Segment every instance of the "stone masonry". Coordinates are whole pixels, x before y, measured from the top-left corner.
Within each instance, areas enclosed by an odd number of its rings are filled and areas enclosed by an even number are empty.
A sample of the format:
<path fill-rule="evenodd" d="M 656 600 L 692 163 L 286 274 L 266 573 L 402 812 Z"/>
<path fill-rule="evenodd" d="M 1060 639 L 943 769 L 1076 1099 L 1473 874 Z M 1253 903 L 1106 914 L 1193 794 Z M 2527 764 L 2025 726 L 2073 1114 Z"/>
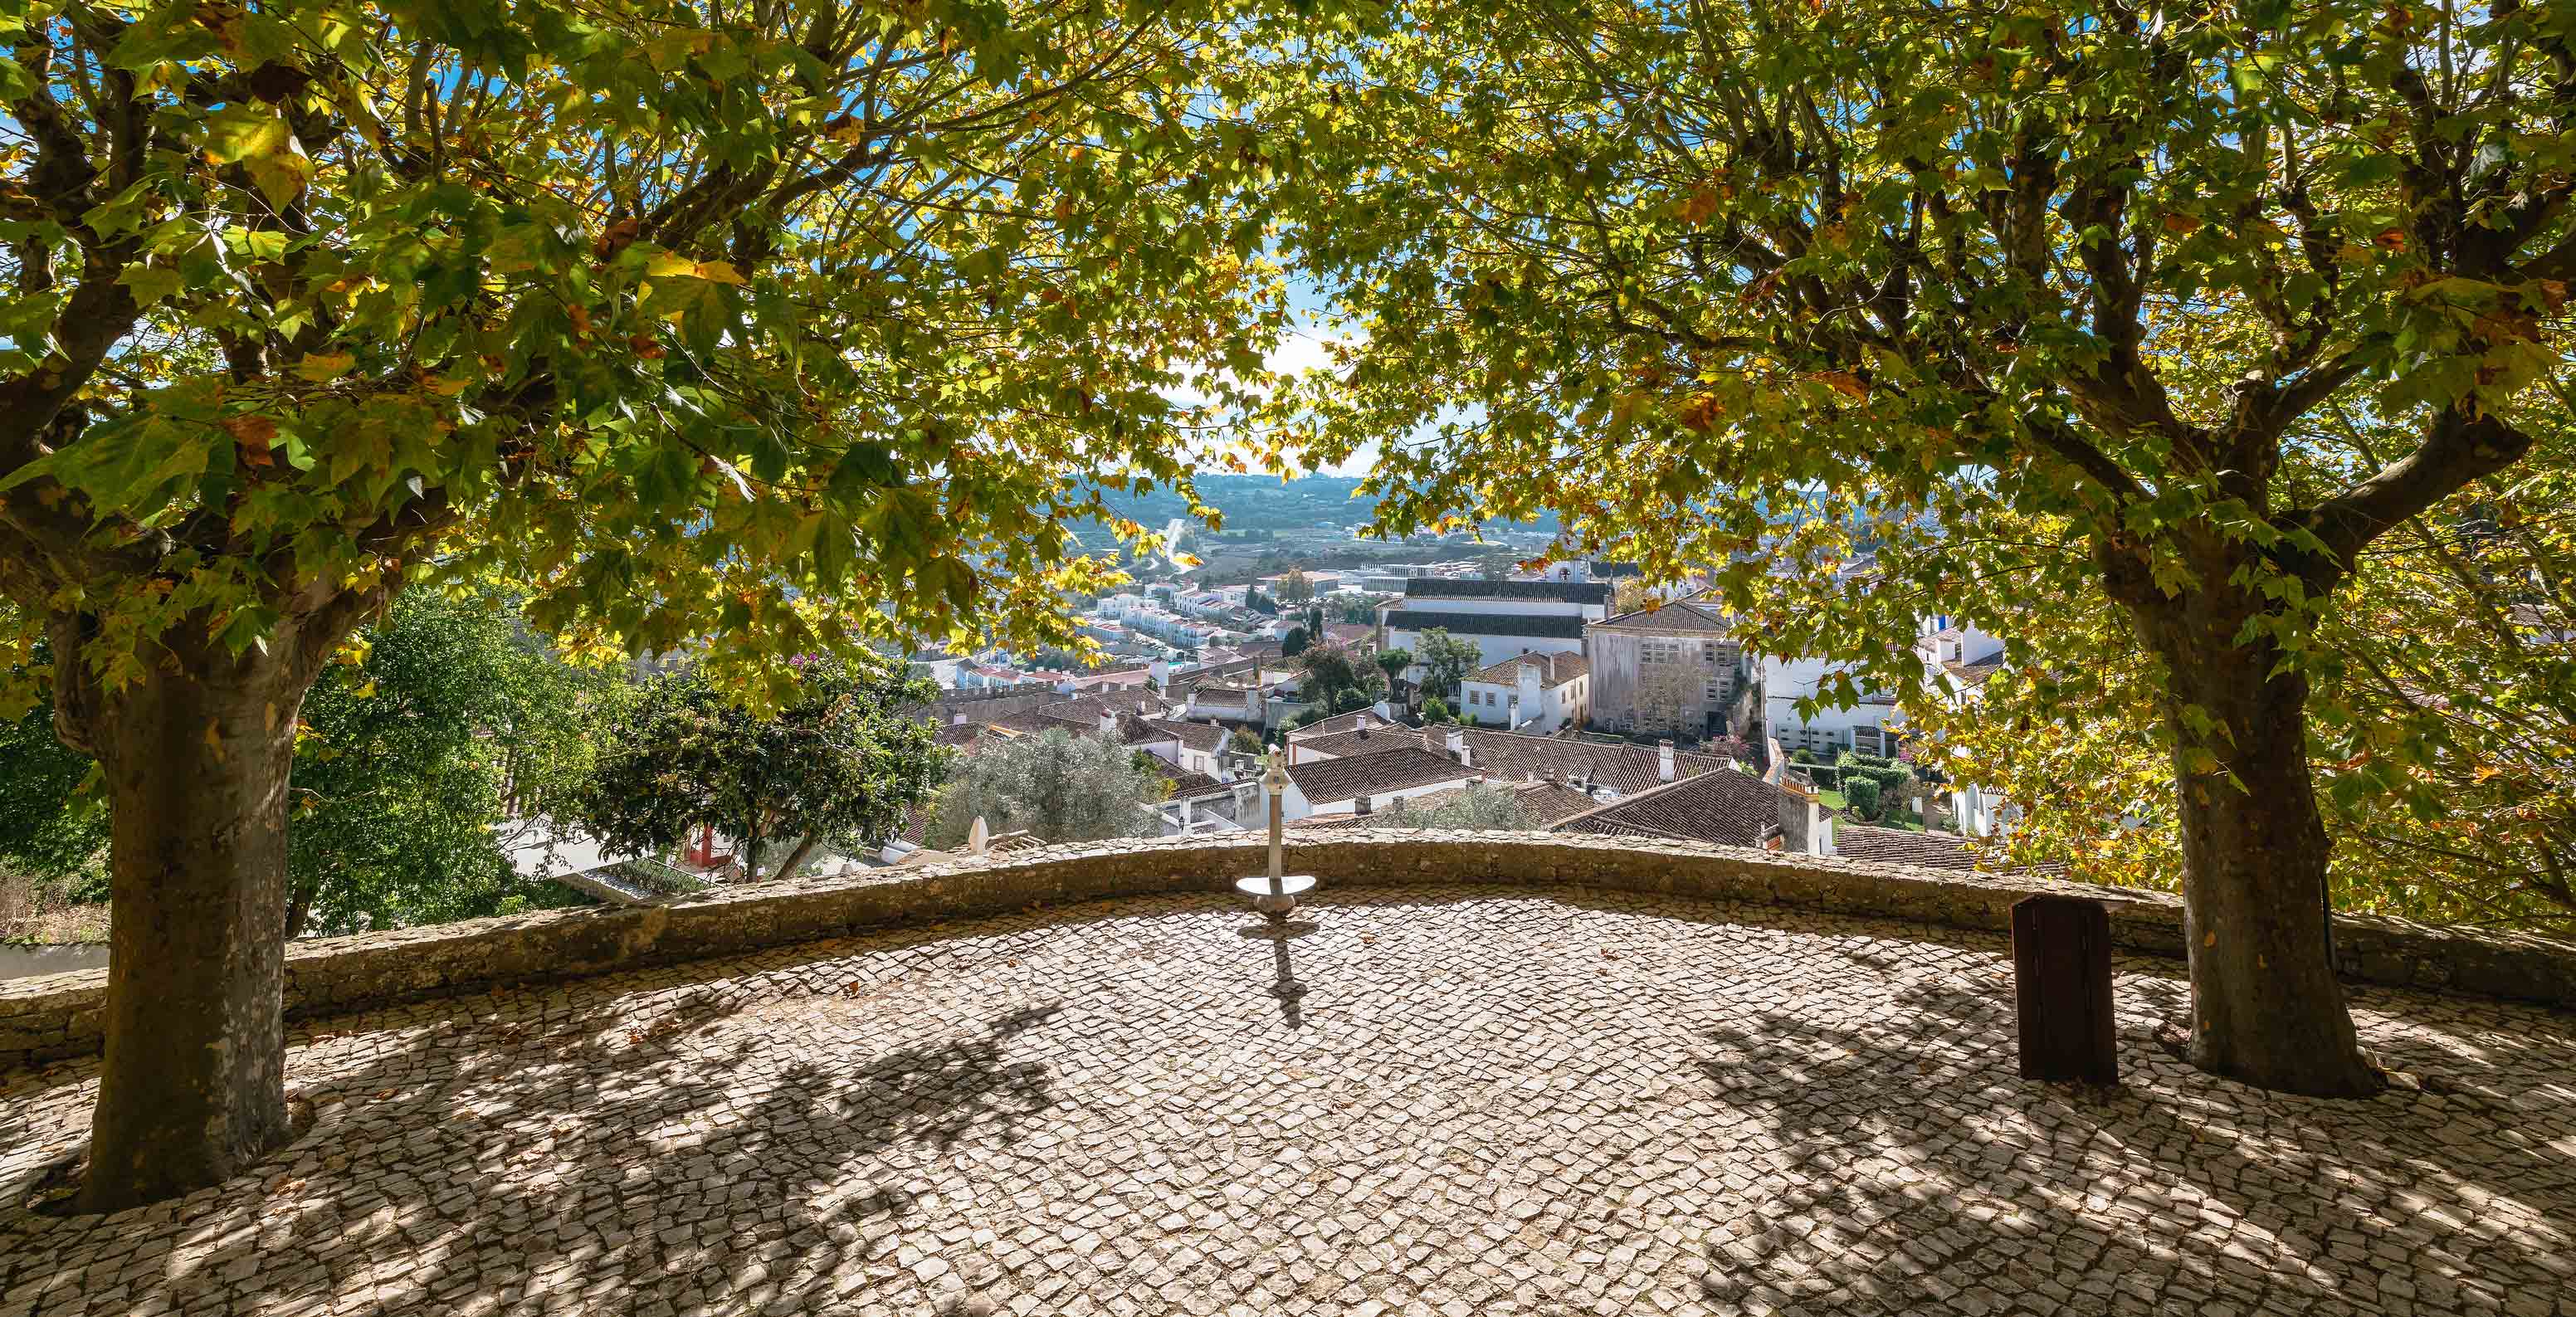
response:
<path fill-rule="evenodd" d="M 893 926 L 1121 896 L 1218 891 L 1265 860 L 1258 837 L 1246 836 L 1060 845 L 937 867 L 725 888 L 651 905 L 557 911 L 292 944 L 286 962 L 285 1006 L 293 1019 L 504 985 L 557 981 L 616 970 L 731 955 Z M 1885 916 L 1968 929 L 2004 930 L 2012 902 L 2038 891 L 2085 895 L 2109 904 L 2115 943 L 2130 950 L 2180 957 L 2185 941 L 2179 902 L 2168 895 L 2021 876 L 1922 868 L 1695 843 L 1605 837 L 1355 829 L 1289 841 L 1289 864 L 1338 888 L 1433 882 L 1507 884 L 1537 890 L 1584 887 L 1716 900 L 1765 902 L 1831 913 Z M 2385 918 L 2337 918 L 2338 967 L 2347 979 L 2576 1006 L 2576 947 L 2525 935 L 2440 929 Z M 86 1054 L 100 1047 L 104 970 L 0 982 L 0 1067 Z"/>
<path fill-rule="evenodd" d="M 2576 1314 L 2576 1016 L 2535 1006 L 2366 986 L 2353 995 L 2364 1042 L 2404 1079 L 2376 1101 L 2338 1104 L 2259 1093 L 2191 1071 L 2154 1040 L 2186 1007 L 2175 961 L 2124 957 L 2118 980 L 2125 1088 L 2090 1094 L 2015 1079 L 2009 963 L 1997 935 L 1782 905 L 1615 892 L 1399 885 L 1326 891 L 1293 955 L 1309 994 L 1291 1008 L 1265 994 L 1271 959 L 1236 902 L 1202 894 L 1148 896 L 905 929 L 314 1019 L 293 1030 L 289 1083 L 317 1120 L 253 1174 L 179 1202 L 102 1219 L 30 1216 L 17 1204 L 81 1140 L 96 1079 L 93 1057 L 0 1076 L 0 1317 L 388 1314 L 1137 1314 L 2204 1313 Z"/>

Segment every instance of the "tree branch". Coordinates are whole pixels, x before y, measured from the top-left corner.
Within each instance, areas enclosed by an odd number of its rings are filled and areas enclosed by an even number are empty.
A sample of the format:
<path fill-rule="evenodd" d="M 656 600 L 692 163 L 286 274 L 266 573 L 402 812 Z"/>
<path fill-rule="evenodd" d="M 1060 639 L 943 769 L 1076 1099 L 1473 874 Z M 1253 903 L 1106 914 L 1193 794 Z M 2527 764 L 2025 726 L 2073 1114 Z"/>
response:
<path fill-rule="evenodd" d="M 2310 508 L 2285 514 L 2285 520 L 2304 526 L 2324 543 L 2332 557 L 2333 580 L 2350 569 L 2355 555 L 2383 532 L 2475 480 L 2506 468 L 2526 454 L 2535 443 L 2531 436 L 2488 413 L 2472 416 L 2454 403 L 2436 416 L 2426 437 L 2415 450 L 2339 494 Z"/>

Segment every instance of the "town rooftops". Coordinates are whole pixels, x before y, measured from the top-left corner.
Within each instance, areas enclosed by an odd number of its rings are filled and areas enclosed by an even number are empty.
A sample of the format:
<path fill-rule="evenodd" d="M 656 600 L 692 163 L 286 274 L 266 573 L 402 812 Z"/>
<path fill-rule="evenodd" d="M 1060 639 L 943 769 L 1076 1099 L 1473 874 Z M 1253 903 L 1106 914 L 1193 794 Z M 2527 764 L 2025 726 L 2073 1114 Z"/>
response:
<path fill-rule="evenodd" d="M 1462 736 L 1473 769 L 1494 779 L 1520 781 L 1536 778 L 1588 784 L 1625 794 L 1639 793 L 1662 783 L 1659 747 L 1619 742 L 1606 742 L 1489 730 L 1470 726 L 1436 728 L 1434 734 L 1442 745 L 1450 733 Z M 1297 741 L 1302 751 L 1342 757 L 1373 756 L 1423 745 L 1419 729 L 1392 727 L 1362 733 L 1355 731 Z M 1676 751 L 1674 758 L 1676 779 L 1734 769 L 1734 760 L 1716 755 Z"/>
<path fill-rule="evenodd" d="M 1489 780 L 1483 785 L 1515 796 L 1527 820 L 1527 830 L 1544 831 L 1563 818 L 1592 808 L 1597 802 L 1579 792 L 1551 783 L 1503 783 Z M 1369 814 L 1345 813 L 1309 816 L 1290 826 L 1301 828 L 1382 828 L 1395 826 L 1383 808 Z M 1402 803 L 1410 811 L 1428 811 L 1456 801 L 1474 788 L 1472 784 L 1405 798 Z"/>
<path fill-rule="evenodd" d="M 1534 653 L 1499 661 L 1473 674 L 1467 680 L 1482 683 L 1508 686 L 1517 685 L 1519 668 L 1526 663 L 1540 668 L 1540 684 L 1543 689 L 1554 689 L 1589 673 L 1588 659 L 1578 653 L 1538 654 Z"/>
<path fill-rule="evenodd" d="M 1751 773 L 1727 771 L 1707 773 L 1650 789 L 1561 821 L 1553 831 L 1692 840 L 1739 846 L 1758 846 L 1780 820 L 1780 802 L 1789 793 Z"/>
<path fill-rule="evenodd" d="M 1851 859 L 1961 870 L 1977 868 L 1977 855 L 1969 849 L 1966 838 L 1952 833 L 1914 831 L 1838 822 L 1834 830 L 1835 853 Z"/>
<path fill-rule="evenodd" d="M 1414 744 L 1376 754 L 1292 765 L 1285 771 L 1311 805 L 1321 805 L 1445 782 L 1463 783 L 1479 775 L 1478 771 L 1461 765 L 1444 754 L 1429 752 Z"/>
<path fill-rule="evenodd" d="M 2002 653 L 1998 652 L 1974 663 L 1965 663 L 1954 661 L 1944 664 L 1945 670 L 1963 685 L 1970 687 L 1981 686 L 2003 669 L 2004 661 Z"/>
<path fill-rule="evenodd" d="M 1321 719 L 1285 733 L 1287 740 L 1301 743 L 1354 731 L 1365 721 L 1374 736 L 1381 732 L 1411 738 L 1418 744 L 1418 732 L 1401 724 L 1391 722 L 1386 716 L 1370 708 Z"/>
<path fill-rule="evenodd" d="M 1162 778 L 1171 785 L 1170 800 L 1192 800 L 1231 794 L 1234 788 L 1204 773 L 1164 767 L 1161 771 Z"/>
<path fill-rule="evenodd" d="M 1181 721 L 1174 719 L 1147 719 L 1150 725 L 1174 738 L 1188 748 L 1212 752 L 1222 748 L 1231 734 L 1227 729 L 1210 723 Z"/>
<path fill-rule="evenodd" d="M 1163 711 L 1162 702 L 1148 696 L 1100 695 L 1074 698 L 1042 706 L 1034 712 L 1038 717 L 1053 719 L 1077 733 L 1097 732 L 1104 714 L 1125 718 L 1160 715 Z"/>
<path fill-rule="evenodd" d="M 1407 579 L 1405 593 L 1407 600 L 1472 599 L 1497 599 L 1605 605 L 1613 599 L 1614 587 L 1603 582 L 1527 581 L 1415 577 Z"/>
<path fill-rule="evenodd" d="M 1580 615 L 1490 614 L 1424 610 L 1408 606 L 1392 610 L 1385 616 L 1388 629 L 1419 632 L 1438 628 L 1456 634 L 1548 638 L 1581 640 L 1586 622 Z"/>
<path fill-rule="evenodd" d="M 1636 609 L 1610 617 L 1594 626 L 1659 633 L 1677 632 L 1727 634 L 1734 630 L 1732 619 L 1715 607 L 1698 601 L 1684 599 L 1664 602 L 1658 607 Z"/>

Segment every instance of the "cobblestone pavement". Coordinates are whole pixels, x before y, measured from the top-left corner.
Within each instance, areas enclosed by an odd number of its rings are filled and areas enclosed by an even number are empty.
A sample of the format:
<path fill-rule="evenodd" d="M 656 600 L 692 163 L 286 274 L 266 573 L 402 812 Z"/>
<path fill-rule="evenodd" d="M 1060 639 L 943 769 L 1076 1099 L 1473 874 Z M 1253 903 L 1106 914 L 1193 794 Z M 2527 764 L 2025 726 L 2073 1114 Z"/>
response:
<path fill-rule="evenodd" d="M 1293 1022 L 1267 994 L 1268 945 L 1237 937 L 1247 917 L 1208 897 L 1127 901 L 369 1013 L 298 1030 L 289 1078 L 319 1109 L 316 1126 L 251 1176 L 177 1204 L 108 1218 L 30 1218 L 13 1205 L 83 1132 L 94 1063 L 0 1078 L 0 1314 L 1329 1313 L 1337 1314 L 2342 1312 L 2576 1314 L 2576 1018 L 2478 1001 L 2369 990 L 2356 1003 L 2368 1044 L 2438 1087 L 2351 1105 L 2272 1097 L 2197 1075 L 2156 1047 L 2153 1028 L 2183 1004 L 2173 965 L 2123 962 L 2124 1091 L 2092 1098 L 2014 1078 L 2009 984 L 1999 939 L 1747 906 L 1397 890 L 1321 905 L 1294 955 L 1312 990 Z"/>

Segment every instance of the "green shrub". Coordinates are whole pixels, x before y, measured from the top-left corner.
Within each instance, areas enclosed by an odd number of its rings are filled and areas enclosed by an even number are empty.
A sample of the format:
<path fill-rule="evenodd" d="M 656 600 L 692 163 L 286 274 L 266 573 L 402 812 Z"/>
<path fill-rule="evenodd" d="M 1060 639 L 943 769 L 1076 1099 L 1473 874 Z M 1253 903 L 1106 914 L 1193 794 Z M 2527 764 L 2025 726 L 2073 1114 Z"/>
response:
<path fill-rule="evenodd" d="M 1880 784 L 1870 777 L 1853 774 L 1847 777 L 1842 790 L 1852 812 L 1863 820 L 1880 818 L 1881 793 Z"/>

